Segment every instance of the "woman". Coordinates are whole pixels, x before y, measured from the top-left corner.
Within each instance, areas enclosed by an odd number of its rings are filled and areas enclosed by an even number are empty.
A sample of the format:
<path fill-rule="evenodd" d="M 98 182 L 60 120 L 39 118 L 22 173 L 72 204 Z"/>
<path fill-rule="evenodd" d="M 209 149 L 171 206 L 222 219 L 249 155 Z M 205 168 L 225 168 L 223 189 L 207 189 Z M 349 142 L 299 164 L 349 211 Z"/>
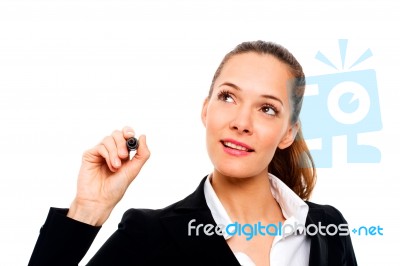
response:
<path fill-rule="evenodd" d="M 280 45 L 259 41 L 242 43 L 225 56 L 214 76 L 208 96 L 204 102 L 201 117 L 206 130 L 206 140 L 208 153 L 215 169 L 202 180 L 198 188 L 186 198 L 165 208 L 156 210 L 140 209 L 130 209 L 124 215 L 118 229 L 90 261 L 88 265 L 357 265 L 349 235 L 331 234 L 320 231 L 311 233 L 307 231 L 308 226 L 342 226 L 347 223 L 340 212 L 333 207 L 314 204 L 308 201 L 315 183 L 315 170 L 312 159 L 302 136 L 299 117 L 304 92 L 305 80 L 302 68 L 292 54 Z M 140 137 L 138 151 L 132 160 L 128 159 L 126 140 L 134 135 L 133 129 L 126 127 L 121 131 L 115 131 L 98 145 L 84 153 L 78 180 L 77 194 L 69 209 L 52 208 L 42 229 L 30 261 L 30 265 L 77 265 L 87 251 L 101 226 L 106 220 L 150 155 L 144 135 Z"/>

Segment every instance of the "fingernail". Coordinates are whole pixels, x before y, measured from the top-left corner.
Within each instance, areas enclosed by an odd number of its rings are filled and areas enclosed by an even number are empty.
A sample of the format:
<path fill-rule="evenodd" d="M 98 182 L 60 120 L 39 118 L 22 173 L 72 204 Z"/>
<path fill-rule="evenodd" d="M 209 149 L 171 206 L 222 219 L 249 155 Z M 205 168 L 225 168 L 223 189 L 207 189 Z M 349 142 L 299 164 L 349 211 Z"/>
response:
<path fill-rule="evenodd" d="M 115 166 L 118 167 L 120 166 L 120 160 L 117 158 L 115 158 L 114 161 Z"/>
<path fill-rule="evenodd" d="M 129 131 L 125 133 L 130 136 L 134 136 L 134 135 L 133 131 Z"/>

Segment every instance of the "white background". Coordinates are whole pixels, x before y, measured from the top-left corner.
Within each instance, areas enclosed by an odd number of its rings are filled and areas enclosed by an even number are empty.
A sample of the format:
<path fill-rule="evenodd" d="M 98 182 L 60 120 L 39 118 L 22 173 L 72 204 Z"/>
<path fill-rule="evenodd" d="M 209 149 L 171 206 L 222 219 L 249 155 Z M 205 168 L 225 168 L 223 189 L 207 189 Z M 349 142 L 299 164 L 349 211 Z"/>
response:
<path fill-rule="evenodd" d="M 68 207 L 74 196 L 77 175 L 83 151 L 97 144 L 104 136 L 126 125 L 132 125 L 138 133 L 146 134 L 152 156 L 98 235 L 82 264 L 87 261 L 115 229 L 124 211 L 131 207 L 154 208 L 163 207 L 184 197 L 196 188 L 200 179 L 212 170 L 205 148 L 205 134 L 200 119 L 200 111 L 214 72 L 224 54 L 243 41 L 261 39 L 280 43 L 292 51 L 302 64 L 307 75 L 319 75 L 337 72 L 314 59 L 316 52 L 321 51 L 335 63 L 340 64 L 337 39 L 349 39 L 348 57 L 351 62 L 370 47 L 374 55 L 354 70 L 376 69 L 383 126 L 383 131 L 360 135 L 360 141 L 376 146 L 382 151 L 381 164 L 347 164 L 345 156 L 346 137 L 334 138 L 334 168 L 321 170 L 312 200 L 318 203 L 330 204 L 341 210 L 351 226 L 380 226 L 384 228 L 384 236 L 352 236 L 353 242 L 359 265 L 399 265 L 398 251 L 399 227 L 397 222 L 399 195 L 398 151 L 400 147 L 398 139 L 399 53 L 400 42 L 398 33 L 399 5 L 397 1 L 204 1 L 0 1 L 0 191 L 0 265 L 26 265 L 50 206 Z"/>

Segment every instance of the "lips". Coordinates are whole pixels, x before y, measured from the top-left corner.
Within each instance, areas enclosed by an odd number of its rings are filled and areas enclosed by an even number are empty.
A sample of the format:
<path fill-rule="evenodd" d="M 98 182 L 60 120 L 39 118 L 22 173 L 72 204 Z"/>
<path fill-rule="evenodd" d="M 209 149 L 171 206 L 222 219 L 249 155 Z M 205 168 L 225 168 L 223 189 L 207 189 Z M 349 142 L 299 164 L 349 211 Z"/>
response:
<path fill-rule="evenodd" d="M 246 152 L 254 152 L 254 149 L 246 144 L 232 139 L 225 139 L 220 141 L 226 147 L 235 150 Z"/>

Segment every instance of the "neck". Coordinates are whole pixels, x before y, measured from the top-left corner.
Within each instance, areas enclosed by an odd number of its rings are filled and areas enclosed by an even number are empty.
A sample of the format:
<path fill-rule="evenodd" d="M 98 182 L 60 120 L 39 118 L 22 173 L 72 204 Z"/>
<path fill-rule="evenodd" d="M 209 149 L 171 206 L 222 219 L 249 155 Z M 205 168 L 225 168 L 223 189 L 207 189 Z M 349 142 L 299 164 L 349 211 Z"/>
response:
<path fill-rule="evenodd" d="M 238 178 L 225 176 L 214 169 L 212 176 L 211 183 L 217 195 L 233 222 L 248 223 L 255 223 L 259 221 L 274 223 L 284 220 L 280 206 L 272 195 L 269 179 L 267 171 L 264 173 L 254 177 Z"/>

